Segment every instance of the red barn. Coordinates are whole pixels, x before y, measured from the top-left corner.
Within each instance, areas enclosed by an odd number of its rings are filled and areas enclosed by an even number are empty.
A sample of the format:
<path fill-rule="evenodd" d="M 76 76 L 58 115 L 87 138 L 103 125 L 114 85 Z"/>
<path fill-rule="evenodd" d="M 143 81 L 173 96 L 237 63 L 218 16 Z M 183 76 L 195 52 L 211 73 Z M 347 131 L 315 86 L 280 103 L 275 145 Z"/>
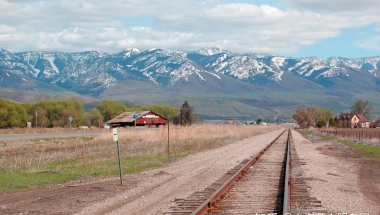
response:
<path fill-rule="evenodd" d="M 115 127 L 138 126 L 154 126 L 158 127 L 160 125 L 166 125 L 166 119 L 151 111 L 141 111 L 137 112 L 125 112 L 107 122 L 111 127 Z"/>

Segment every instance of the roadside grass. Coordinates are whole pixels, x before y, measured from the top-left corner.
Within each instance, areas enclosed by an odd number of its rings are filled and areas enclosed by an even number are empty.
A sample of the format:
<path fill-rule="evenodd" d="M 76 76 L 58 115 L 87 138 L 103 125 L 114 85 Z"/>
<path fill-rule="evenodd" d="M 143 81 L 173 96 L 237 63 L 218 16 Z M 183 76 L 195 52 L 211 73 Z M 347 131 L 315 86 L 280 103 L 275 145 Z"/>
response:
<path fill-rule="evenodd" d="M 51 128 L 37 128 L 39 129 L 33 128 L 22 128 L 14 127 L 16 128 L 0 129 L 0 134 L 24 134 L 43 133 L 59 133 L 72 132 L 79 132 L 94 131 L 92 132 L 100 131 L 104 131 L 104 129 L 99 128 L 95 127 L 87 128 L 88 129 L 80 128 L 74 128 L 70 130 L 69 128 L 57 128 L 59 127 Z"/>
<path fill-rule="evenodd" d="M 306 136 L 310 136 L 314 134 L 312 133 L 314 132 L 306 130 L 302 130 L 301 133 L 302 134 Z"/>
<path fill-rule="evenodd" d="M 112 176 L 117 176 L 119 172 L 116 144 L 113 140 L 113 133 L 109 132 L 96 137 L 45 138 L 27 140 L 23 143 L 17 141 L 4 141 L 7 143 L 0 146 L 0 192 L 64 182 L 85 177 Z M 162 166 L 174 160 L 193 153 L 216 148 L 249 137 L 281 128 L 277 126 L 247 126 L 202 125 L 195 127 L 171 127 L 170 134 L 170 154 L 168 158 L 168 142 L 166 129 L 136 129 L 132 128 L 118 129 L 121 158 L 122 174 L 128 174 Z"/>
<path fill-rule="evenodd" d="M 358 144 L 354 142 L 347 140 L 339 140 L 337 141 L 341 143 L 350 146 L 356 150 L 360 151 L 363 157 L 364 157 L 380 162 L 380 147 L 376 146 L 370 146 L 362 144 Z"/>
<path fill-rule="evenodd" d="M 320 135 L 320 136 L 322 139 L 327 141 L 332 140 L 336 140 L 337 138 L 338 137 L 332 136 L 330 136 L 326 135 L 328 136 L 324 135 Z"/>
<path fill-rule="evenodd" d="M 375 161 L 380 162 L 380 146 L 366 145 L 367 143 L 365 142 L 370 142 L 370 140 L 365 140 L 364 143 L 359 143 L 351 141 L 352 140 L 342 139 L 334 136 L 318 134 L 314 134 L 310 131 L 302 131 L 301 133 L 307 136 L 313 136 L 311 135 L 317 136 L 323 139 L 329 141 L 333 141 L 349 146 L 354 149 L 360 152 L 362 156 L 363 157 L 371 159 Z M 378 142 L 380 141 L 376 140 L 374 141 Z"/>
<path fill-rule="evenodd" d="M 47 184 L 58 183 L 77 178 L 82 177 L 104 176 L 115 175 L 119 174 L 118 163 L 116 159 L 113 159 L 107 162 L 102 162 L 99 160 L 91 165 L 87 164 L 81 164 L 77 161 L 72 160 L 66 161 L 56 161 L 39 167 L 39 171 L 36 171 L 24 168 L 11 172 L 0 171 L 0 192 L 12 190 L 39 186 Z M 125 174 L 142 171 L 148 168 L 161 167 L 166 160 L 166 158 L 159 156 L 135 156 L 131 157 L 126 157 L 121 160 L 122 166 L 122 173 Z"/>

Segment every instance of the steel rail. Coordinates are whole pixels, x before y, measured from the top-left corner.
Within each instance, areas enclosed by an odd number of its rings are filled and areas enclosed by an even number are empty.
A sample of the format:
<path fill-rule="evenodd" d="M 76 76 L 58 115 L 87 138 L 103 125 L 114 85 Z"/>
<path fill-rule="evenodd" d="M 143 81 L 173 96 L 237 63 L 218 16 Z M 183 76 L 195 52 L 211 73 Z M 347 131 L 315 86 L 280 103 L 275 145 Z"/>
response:
<path fill-rule="evenodd" d="M 286 129 L 269 144 L 253 158 L 247 163 L 238 171 L 232 176 L 217 190 L 205 201 L 194 211 L 190 214 L 193 215 L 204 215 L 214 208 L 217 201 L 218 200 L 223 196 L 234 183 L 246 173 L 250 166 L 252 166 L 260 157 L 263 154 L 270 148 L 287 129 Z"/>
<path fill-rule="evenodd" d="M 289 127 L 289 130 L 287 142 L 287 154 L 285 172 L 284 191 L 283 210 L 283 214 L 288 214 L 290 211 L 290 187 L 291 183 L 289 179 L 290 173 L 290 151 L 290 142 L 291 132 Z"/>

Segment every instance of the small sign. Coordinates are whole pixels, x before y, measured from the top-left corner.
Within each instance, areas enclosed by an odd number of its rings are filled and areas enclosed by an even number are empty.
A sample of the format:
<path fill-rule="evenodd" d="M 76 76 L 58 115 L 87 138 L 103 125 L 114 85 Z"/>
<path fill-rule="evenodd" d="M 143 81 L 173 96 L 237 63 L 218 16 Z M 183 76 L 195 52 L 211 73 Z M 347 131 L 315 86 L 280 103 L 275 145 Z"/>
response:
<path fill-rule="evenodd" d="M 146 115 L 141 118 L 159 118 L 159 116 L 155 115 Z"/>
<path fill-rule="evenodd" d="M 138 118 L 138 114 L 134 114 L 134 119 L 137 119 Z"/>
<path fill-rule="evenodd" d="M 113 128 L 113 139 L 114 141 L 118 141 L 118 137 L 117 128 Z"/>
<path fill-rule="evenodd" d="M 71 122 L 72 122 L 73 118 L 71 116 L 67 119 Z"/>

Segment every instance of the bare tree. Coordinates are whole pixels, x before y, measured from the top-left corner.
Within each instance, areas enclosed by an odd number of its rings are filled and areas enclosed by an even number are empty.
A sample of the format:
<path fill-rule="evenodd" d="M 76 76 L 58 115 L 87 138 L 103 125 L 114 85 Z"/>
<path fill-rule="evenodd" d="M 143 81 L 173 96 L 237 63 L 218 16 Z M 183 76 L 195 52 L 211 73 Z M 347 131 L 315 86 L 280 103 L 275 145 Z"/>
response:
<path fill-rule="evenodd" d="M 308 127 L 309 126 L 308 121 L 308 117 L 306 109 L 302 106 L 301 105 L 293 116 L 293 120 L 294 118 L 300 126 L 302 128 Z"/>
<path fill-rule="evenodd" d="M 323 127 L 326 123 L 328 121 L 333 117 L 333 113 L 332 110 L 328 109 L 324 109 L 313 106 L 310 106 L 306 108 L 302 106 L 300 106 L 297 110 L 295 114 L 293 115 L 293 119 L 295 119 L 300 126 L 302 128 L 306 128 L 311 126 L 315 127 L 315 126 L 319 127 Z"/>
<path fill-rule="evenodd" d="M 354 114 L 363 114 L 368 120 L 370 117 L 371 113 L 373 109 L 373 107 L 369 102 L 368 100 L 364 101 L 362 99 L 358 99 L 351 107 L 351 113 Z"/>
<path fill-rule="evenodd" d="M 46 111 L 43 109 L 39 109 L 35 111 L 35 115 L 33 115 L 33 122 L 36 122 L 36 127 L 46 127 L 48 124 L 48 118 L 46 116 Z"/>

